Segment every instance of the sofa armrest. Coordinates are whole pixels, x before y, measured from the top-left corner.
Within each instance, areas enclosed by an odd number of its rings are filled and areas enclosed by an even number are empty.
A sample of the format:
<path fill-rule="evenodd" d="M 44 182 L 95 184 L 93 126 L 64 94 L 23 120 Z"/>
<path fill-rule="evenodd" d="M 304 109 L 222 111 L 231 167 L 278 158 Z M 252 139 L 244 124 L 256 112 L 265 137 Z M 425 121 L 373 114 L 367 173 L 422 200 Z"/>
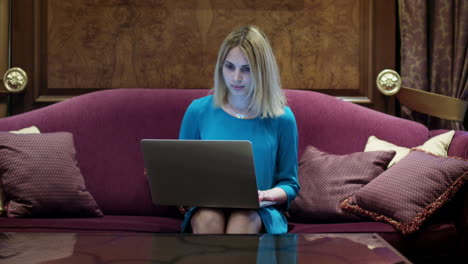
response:
<path fill-rule="evenodd" d="M 460 158 L 468 159 L 468 131 L 456 131 L 454 136 L 452 140 L 448 151 L 448 155 L 451 156 L 462 157 Z M 436 136 L 443 133 L 450 131 L 448 130 L 431 130 L 429 135 L 432 137 Z"/>

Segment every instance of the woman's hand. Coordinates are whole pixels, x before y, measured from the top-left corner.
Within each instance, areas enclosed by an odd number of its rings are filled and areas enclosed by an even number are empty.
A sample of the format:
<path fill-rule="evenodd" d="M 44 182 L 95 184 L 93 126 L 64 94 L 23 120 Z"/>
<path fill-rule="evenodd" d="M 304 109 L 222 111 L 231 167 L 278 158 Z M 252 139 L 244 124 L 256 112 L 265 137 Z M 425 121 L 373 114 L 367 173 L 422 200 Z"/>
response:
<path fill-rule="evenodd" d="M 271 189 L 262 191 L 258 189 L 258 193 L 259 201 L 273 201 L 279 204 L 283 203 L 287 201 L 287 196 L 286 192 L 282 189 L 277 187 Z"/>

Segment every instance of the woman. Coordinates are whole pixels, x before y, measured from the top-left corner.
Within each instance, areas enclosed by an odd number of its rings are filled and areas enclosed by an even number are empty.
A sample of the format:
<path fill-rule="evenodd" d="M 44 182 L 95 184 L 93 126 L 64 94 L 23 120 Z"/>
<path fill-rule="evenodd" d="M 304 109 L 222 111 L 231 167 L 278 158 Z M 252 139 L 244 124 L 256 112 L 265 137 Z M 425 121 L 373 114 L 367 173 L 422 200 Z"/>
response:
<path fill-rule="evenodd" d="M 252 142 L 257 181 L 259 200 L 275 201 L 276 205 L 258 209 L 192 208 L 186 212 L 182 230 L 197 233 L 212 233 L 250 234 L 264 232 L 277 234 L 287 232 L 287 221 L 280 208 L 286 209 L 291 200 L 295 198 L 299 190 L 297 178 L 297 131 L 295 118 L 290 108 L 286 106 L 286 100 L 282 91 L 276 61 L 269 42 L 264 33 L 254 26 L 247 26 L 235 30 L 226 37 L 219 51 L 214 76 L 214 85 L 213 94 L 193 101 L 187 110 L 182 122 L 179 139 L 221 140 L 248 140 Z"/>

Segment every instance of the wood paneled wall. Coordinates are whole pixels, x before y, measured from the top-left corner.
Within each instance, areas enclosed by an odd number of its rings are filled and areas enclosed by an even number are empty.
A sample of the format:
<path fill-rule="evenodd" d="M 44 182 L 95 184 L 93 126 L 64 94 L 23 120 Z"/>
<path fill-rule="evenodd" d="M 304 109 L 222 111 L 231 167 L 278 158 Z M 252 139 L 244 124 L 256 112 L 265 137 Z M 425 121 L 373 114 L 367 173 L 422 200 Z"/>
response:
<path fill-rule="evenodd" d="M 8 68 L 9 60 L 8 51 L 9 37 L 9 28 L 8 30 L 9 22 L 9 5 L 8 0 L 0 0 L 0 90 L 5 91 L 3 83 L 3 79 L 4 75 Z M 3 117 L 7 115 L 7 103 L 8 99 L 6 94 L 2 92 L 0 95 L 0 117 Z"/>
<path fill-rule="evenodd" d="M 19 13 L 31 11 L 34 15 L 33 24 L 24 26 L 32 28 L 34 58 L 28 58 L 18 49 L 14 50 L 17 64 L 33 64 L 28 66 L 33 73 L 31 103 L 54 102 L 76 95 L 100 89 L 121 88 L 211 88 L 213 71 L 218 49 L 223 39 L 234 27 L 250 24 L 256 25 L 265 31 L 271 42 L 278 61 L 284 88 L 314 90 L 342 97 L 352 101 L 366 103 L 379 110 L 388 112 L 388 106 L 384 99 L 375 92 L 374 78 L 381 69 L 395 66 L 395 34 L 390 31 L 392 44 L 374 38 L 381 27 L 394 30 L 396 1 L 350 0 L 271 0 L 267 1 L 257 0 L 191 0 L 183 1 L 161 0 L 90 0 L 71 1 L 51 0 L 22 0 L 13 5 Z M 24 38 L 25 31 L 15 30 L 16 36 Z M 14 20 L 27 25 L 28 21 Z"/>

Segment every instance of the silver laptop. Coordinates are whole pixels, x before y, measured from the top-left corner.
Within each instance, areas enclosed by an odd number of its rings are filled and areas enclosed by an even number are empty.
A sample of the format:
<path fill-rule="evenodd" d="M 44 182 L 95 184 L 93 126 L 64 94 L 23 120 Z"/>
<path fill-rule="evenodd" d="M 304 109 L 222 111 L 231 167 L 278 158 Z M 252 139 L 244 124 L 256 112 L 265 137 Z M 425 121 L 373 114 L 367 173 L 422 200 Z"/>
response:
<path fill-rule="evenodd" d="M 274 202 L 264 201 L 259 204 L 251 141 L 174 140 L 152 139 L 142 139 L 141 145 L 153 203 L 160 205 L 175 205 L 230 208 L 242 208 L 253 209 L 274 204 Z"/>

